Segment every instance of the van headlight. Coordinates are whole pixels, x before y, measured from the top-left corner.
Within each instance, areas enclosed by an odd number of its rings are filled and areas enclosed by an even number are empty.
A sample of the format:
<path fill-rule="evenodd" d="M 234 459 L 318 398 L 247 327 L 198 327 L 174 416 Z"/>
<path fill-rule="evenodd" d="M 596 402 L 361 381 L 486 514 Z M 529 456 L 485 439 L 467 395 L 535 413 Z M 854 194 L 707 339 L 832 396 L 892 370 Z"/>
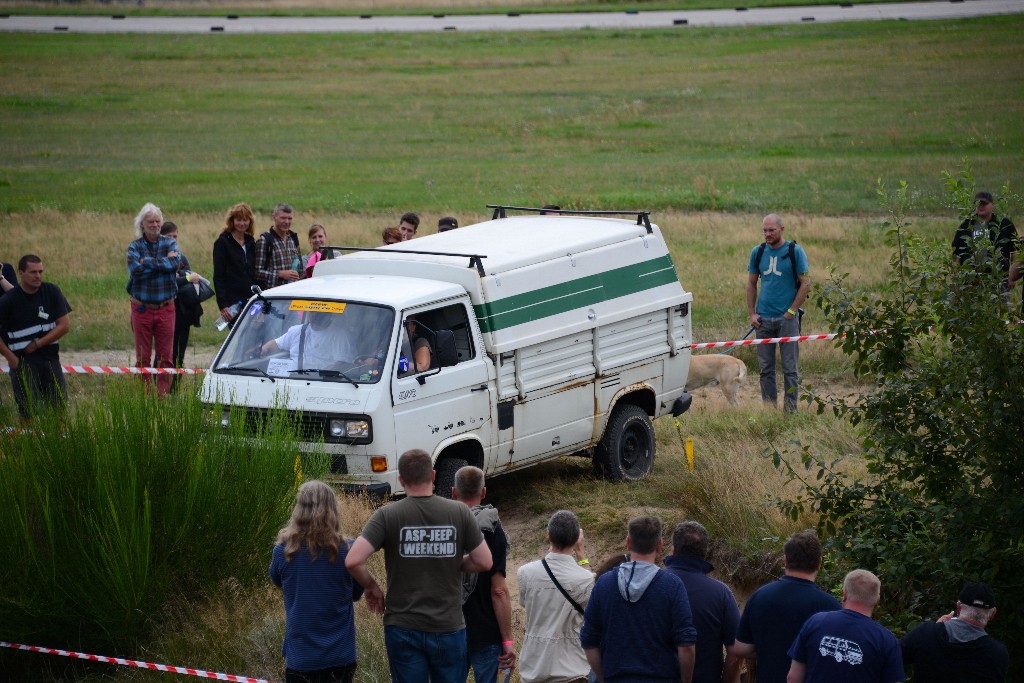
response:
<path fill-rule="evenodd" d="M 370 421 L 364 418 L 358 419 L 336 418 L 329 421 L 328 429 L 329 437 L 333 439 L 369 439 L 371 432 L 370 425 Z"/>

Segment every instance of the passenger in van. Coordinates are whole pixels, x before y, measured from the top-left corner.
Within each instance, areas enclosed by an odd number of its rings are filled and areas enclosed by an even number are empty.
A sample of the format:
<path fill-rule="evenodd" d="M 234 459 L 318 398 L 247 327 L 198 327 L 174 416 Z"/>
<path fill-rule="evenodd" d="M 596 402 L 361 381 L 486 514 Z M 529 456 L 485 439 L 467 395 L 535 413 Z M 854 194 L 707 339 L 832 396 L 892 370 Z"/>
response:
<path fill-rule="evenodd" d="M 301 346 L 304 368 L 327 369 L 339 362 L 350 362 L 353 358 L 352 345 L 348 335 L 333 324 L 339 315 L 334 313 L 320 312 L 307 312 L 308 325 L 304 322 L 290 327 L 284 334 L 277 338 L 267 341 L 261 348 L 261 356 L 266 356 L 279 351 L 286 351 L 292 360 L 298 360 Z"/>
<path fill-rule="evenodd" d="M 405 325 L 411 350 L 412 350 L 412 357 L 409 369 L 404 371 L 400 367 L 400 374 L 408 374 L 412 372 L 423 372 L 431 368 L 433 352 L 429 340 L 424 337 L 417 334 L 417 323 L 415 317 L 411 316 L 406 319 Z"/>

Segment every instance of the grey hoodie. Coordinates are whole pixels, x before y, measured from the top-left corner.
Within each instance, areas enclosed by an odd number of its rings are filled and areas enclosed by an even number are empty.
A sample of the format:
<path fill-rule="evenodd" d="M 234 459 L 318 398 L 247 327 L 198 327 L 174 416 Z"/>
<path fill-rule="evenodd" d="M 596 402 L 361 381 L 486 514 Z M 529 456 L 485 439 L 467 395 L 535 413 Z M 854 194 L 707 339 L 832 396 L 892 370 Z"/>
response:
<path fill-rule="evenodd" d="M 617 570 L 617 578 L 620 595 L 628 602 L 635 603 L 639 601 L 650 584 L 660 570 L 658 566 L 647 562 L 634 560 L 620 564 Z"/>

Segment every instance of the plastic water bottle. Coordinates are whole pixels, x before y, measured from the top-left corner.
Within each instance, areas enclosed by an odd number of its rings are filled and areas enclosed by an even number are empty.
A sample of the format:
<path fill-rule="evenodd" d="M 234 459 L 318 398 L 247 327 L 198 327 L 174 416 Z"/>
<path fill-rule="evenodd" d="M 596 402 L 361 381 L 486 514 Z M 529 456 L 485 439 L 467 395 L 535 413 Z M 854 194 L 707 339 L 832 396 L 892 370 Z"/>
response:
<path fill-rule="evenodd" d="M 214 323 L 215 328 L 219 331 L 225 330 L 229 326 L 229 321 L 237 316 L 243 305 L 243 301 L 239 301 L 229 307 L 228 311 L 230 315 L 230 319 L 225 319 L 223 315 L 219 316 Z"/>

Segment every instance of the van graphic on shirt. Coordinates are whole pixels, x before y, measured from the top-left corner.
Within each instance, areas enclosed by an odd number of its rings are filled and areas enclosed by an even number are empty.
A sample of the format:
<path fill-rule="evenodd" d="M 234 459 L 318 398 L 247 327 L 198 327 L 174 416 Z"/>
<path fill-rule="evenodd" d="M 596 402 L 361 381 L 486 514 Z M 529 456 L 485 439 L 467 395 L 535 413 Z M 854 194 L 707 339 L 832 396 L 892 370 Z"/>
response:
<path fill-rule="evenodd" d="M 400 556 L 406 558 L 447 558 L 454 557 L 456 553 L 457 539 L 455 527 L 451 525 L 441 526 L 410 526 L 401 528 L 399 548 Z"/>
<path fill-rule="evenodd" d="M 860 665 L 863 661 L 863 653 L 860 647 L 856 642 L 837 637 L 829 636 L 824 636 L 820 642 L 818 649 L 821 656 L 824 657 L 832 656 L 836 661 L 840 663 L 845 661 L 852 665 Z"/>

